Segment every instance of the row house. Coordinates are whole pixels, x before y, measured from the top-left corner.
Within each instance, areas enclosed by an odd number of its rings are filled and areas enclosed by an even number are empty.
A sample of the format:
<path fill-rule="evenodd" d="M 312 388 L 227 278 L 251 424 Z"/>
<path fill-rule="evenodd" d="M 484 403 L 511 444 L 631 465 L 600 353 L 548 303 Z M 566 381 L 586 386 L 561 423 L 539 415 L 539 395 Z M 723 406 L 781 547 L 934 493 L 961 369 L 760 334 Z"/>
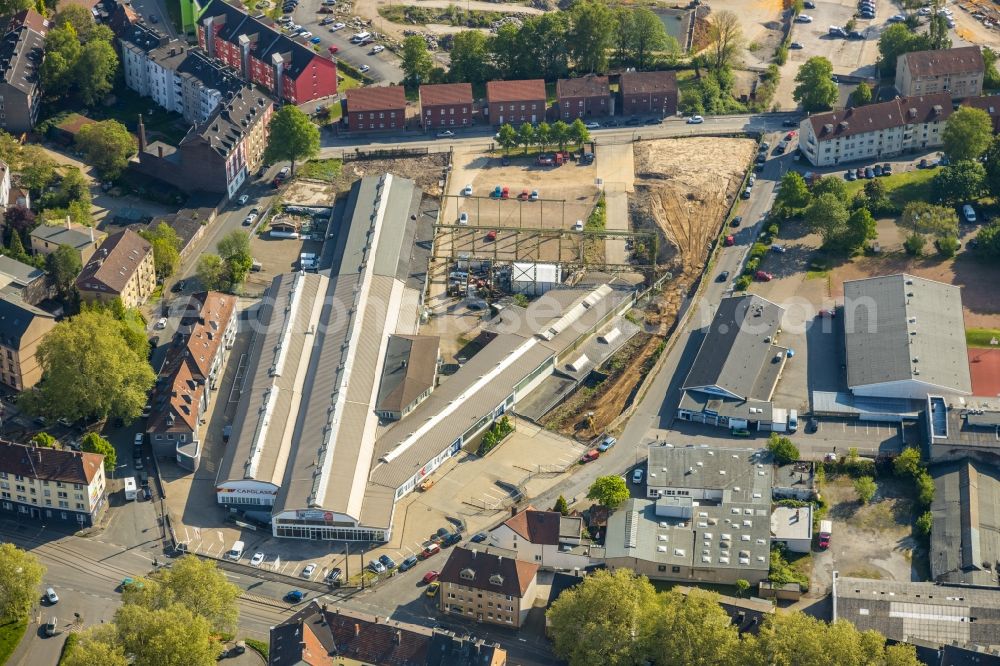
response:
<path fill-rule="evenodd" d="M 675 71 L 661 71 L 641 72 L 631 71 L 622 74 L 620 80 L 620 95 L 623 115 L 654 114 L 661 117 L 676 115 L 678 100 L 678 91 Z"/>
<path fill-rule="evenodd" d="M 335 95 L 337 91 L 337 69 L 335 61 L 328 55 L 315 52 L 310 45 L 293 39 L 279 31 L 274 25 L 250 16 L 241 9 L 222 0 L 213 0 L 203 11 L 197 25 L 198 44 L 212 58 L 218 59 L 238 72 L 241 77 L 272 92 L 275 97 L 294 104 L 301 104 L 314 100 Z"/>
<path fill-rule="evenodd" d="M 155 455 L 173 457 L 182 468 L 194 471 L 198 467 L 201 451 L 200 430 L 206 419 L 206 414 L 219 381 L 237 332 L 238 318 L 235 313 L 235 297 L 216 292 L 203 292 L 192 295 L 186 305 L 174 343 L 170 347 L 156 383 L 151 401 L 151 411 L 146 430 Z"/>
<path fill-rule="evenodd" d="M 559 118 L 569 124 L 576 119 L 585 119 L 596 116 L 604 116 L 613 114 L 608 77 L 591 74 L 583 77 L 568 79 L 561 79 L 557 81 L 556 91 Z"/>
<path fill-rule="evenodd" d="M 544 80 L 538 78 L 532 80 L 496 81 L 487 82 L 486 92 L 489 122 L 493 125 L 511 124 L 516 126 L 525 123 L 536 124 L 546 119 L 546 93 Z"/>
<path fill-rule="evenodd" d="M 40 71 L 44 56 L 45 41 L 50 23 L 34 9 L 26 9 L 12 16 L 7 23 L 0 44 L 0 69 L 2 76 L 0 83 L 0 129 L 15 134 L 27 132 L 34 127 L 42 100 Z"/>
<path fill-rule="evenodd" d="M 36 355 L 37 349 L 46 334 L 55 327 L 55 319 L 53 315 L 27 303 L 17 296 L 0 292 L 0 383 L 18 391 L 29 389 L 37 384 L 42 375 L 42 369 Z"/>
<path fill-rule="evenodd" d="M 895 86 L 899 94 L 906 97 L 946 92 L 956 99 L 982 95 L 985 65 L 979 45 L 941 50 L 916 51 L 899 55 L 897 59 Z"/>
<path fill-rule="evenodd" d="M 872 161 L 897 155 L 907 151 L 922 151 L 939 147 L 943 144 L 942 136 L 946 122 L 953 110 L 950 93 L 935 94 L 895 99 L 885 102 L 809 116 L 800 122 L 800 150 L 813 166 L 830 166 L 861 160 Z"/>
<path fill-rule="evenodd" d="M 125 308 L 135 308 L 146 302 L 156 288 L 156 279 L 152 244 L 131 229 L 126 229 L 107 238 L 91 259 L 83 268 L 76 280 L 76 286 L 82 300 L 94 302 L 107 303 L 119 298 Z"/>
<path fill-rule="evenodd" d="M 473 96 L 471 83 L 440 84 L 422 85 L 419 89 L 419 97 L 421 113 L 421 125 L 426 129 L 443 129 L 472 126 L 473 122 Z"/>
<path fill-rule="evenodd" d="M 380 131 L 405 129 L 405 121 L 406 101 L 403 86 L 386 86 L 349 89 L 346 93 L 346 114 L 349 131 Z"/>

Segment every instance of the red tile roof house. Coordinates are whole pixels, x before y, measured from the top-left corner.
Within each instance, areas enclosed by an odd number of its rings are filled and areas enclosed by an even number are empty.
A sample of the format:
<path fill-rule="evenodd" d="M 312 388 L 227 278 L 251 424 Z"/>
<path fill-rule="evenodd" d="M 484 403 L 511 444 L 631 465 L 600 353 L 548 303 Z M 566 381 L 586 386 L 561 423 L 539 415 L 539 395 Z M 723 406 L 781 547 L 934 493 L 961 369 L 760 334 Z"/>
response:
<path fill-rule="evenodd" d="M 588 75 L 583 77 L 568 79 L 561 79 L 557 81 L 556 91 L 559 118 L 567 123 L 579 118 L 584 119 L 595 116 L 602 116 L 609 115 L 612 111 L 611 98 L 609 92 L 609 82 L 606 76 Z"/>
<path fill-rule="evenodd" d="M 516 126 L 526 123 L 537 123 L 546 119 L 546 95 L 544 79 L 533 80 L 499 81 L 491 81 L 487 83 L 487 99 L 489 120 L 492 125 L 511 124 Z"/>
<path fill-rule="evenodd" d="M 471 83 L 442 84 L 422 85 L 419 89 L 421 124 L 425 129 L 441 129 L 472 126 L 473 122 L 473 97 Z"/>
<path fill-rule="evenodd" d="M 349 131 L 380 131 L 405 129 L 405 119 L 406 101 L 403 86 L 389 86 L 348 89 L 346 93 L 346 114 Z"/>
<path fill-rule="evenodd" d="M 622 103 L 622 115 L 633 115 L 653 113 L 659 116 L 667 116 L 677 114 L 678 93 L 675 73 L 671 71 L 659 71 L 657 72 L 626 72 L 621 75 L 620 92 Z"/>

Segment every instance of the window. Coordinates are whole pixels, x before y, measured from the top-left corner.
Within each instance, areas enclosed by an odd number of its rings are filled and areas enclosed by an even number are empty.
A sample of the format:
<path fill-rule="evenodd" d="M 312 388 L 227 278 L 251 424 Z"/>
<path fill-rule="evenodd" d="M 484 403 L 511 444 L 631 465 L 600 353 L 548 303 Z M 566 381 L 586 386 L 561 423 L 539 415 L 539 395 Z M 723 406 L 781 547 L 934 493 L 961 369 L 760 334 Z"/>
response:
<path fill-rule="evenodd" d="M 680 567 L 678 566 L 672 566 L 672 573 L 680 573 Z"/>

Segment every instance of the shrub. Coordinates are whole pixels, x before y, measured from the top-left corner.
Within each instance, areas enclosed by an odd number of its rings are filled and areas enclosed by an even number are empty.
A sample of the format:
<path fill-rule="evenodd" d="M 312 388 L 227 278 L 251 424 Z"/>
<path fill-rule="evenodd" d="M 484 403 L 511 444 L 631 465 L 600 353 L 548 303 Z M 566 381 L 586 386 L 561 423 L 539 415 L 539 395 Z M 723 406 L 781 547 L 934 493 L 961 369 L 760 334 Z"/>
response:
<path fill-rule="evenodd" d="M 929 510 L 920 515 L 915 524 L 916 531 L 919 536 L 929 536 L 932 528 L 932 514 Z"/>
<path fill-rule="evenodd" d="M 943 257 L 947 258 L 954 257 L 958 250 L 960 243 L 956 237 L 950 235 L 937 239 L 936 246 L 939 254 Z"/>
<path fill-rule="evenodd" d="M 734 287 L 736 291 L 746 291 L 752 282 L 752 278 L 748 275 L 743 275 L 736 280 Z"/>
<path fill-rule="evenodd" d="M 915 232 L 908 235 L 903 244 L 905 251 L 912 256 L 922 256 L 926 242 L 924 236 Z"/>
<path fill-rule="evenodd" d="M 265 661 L 269 661 L 269 645 L 267 642 L 254 639 L 246 638 L 245 642 L 247 646 L 257 652 L 263 657 Z"/>
<path fill-rule="evenodd" d="M 778 224 L 770 224 L 766 230 L 769 235 L 777 237 L 780 229 Z"/>
<path fill-rule="evenodd" d="M 863 504 L 867 504 L 873 499 L 876 492 L 876 485 L 873 478 L 869 476 L 861 476 L 855 480 L 854 484 L 855 490 L 861 503 Z"/>
<path fill-rule="evenodd" d="M 772 433 L 769 438 L 767 447 L 778 464 L 787 464 L 799 459 L 800 453 L 798 449 L 789 438 L 780 436 L 776 433 Z"/>
<path fill-rule="evenodd" d="M 755 257 L 748 261 L 745 269 L 748 274 L 753 274 L 758 268 L 760 263 L 760 259 Z"/>
<path fill-rule="evenodd" d="M 755 242 L 752 246 L 749 253 L 749 258 L 761 258 L 767 255 L 767 248 L 765 244 L 759 242 Z"/>

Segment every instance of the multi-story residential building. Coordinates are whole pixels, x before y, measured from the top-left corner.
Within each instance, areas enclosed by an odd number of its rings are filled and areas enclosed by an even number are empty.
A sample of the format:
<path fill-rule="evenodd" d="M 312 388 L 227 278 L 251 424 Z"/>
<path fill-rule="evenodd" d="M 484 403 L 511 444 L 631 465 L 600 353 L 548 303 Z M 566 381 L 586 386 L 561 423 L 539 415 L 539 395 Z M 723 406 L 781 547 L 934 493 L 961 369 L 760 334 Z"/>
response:
<path fill-rule="evenodd" d="M 266 94 L 249 86 L 244 86 L 219 106 L 207 120 L 191 129 L 176 148 L 158 140 L 147 144 L 144 127 L 139 123 L 139 162 L 132 167 L 149 176 L 163 180 L 186 192 L 201 191 L 226 194 L 230 199 L 242 187 L 248 176 L 262 164 L 268 133 L 268 125 L 273 112 L 273 102 Z"/>
<path fill-rule="evenodd" d="M 174 457 L 180 467 L 194 471 L 200 462 L 201 445 L 200 429 L 206 418 L 206 414 L 237 332 L 238 318 L 235 314 L 235 298 L 218 292 L 203 292 L 190 296 L 174 342 L 170 347 L 156 383 L 146 430 L 156 455 Z"/>
<path fill-rule="evenodd" d="M 942 135 L 946 122 L 952 111 L 951 95 L 947 92 L 912 97 L 898 98 L 885 102 L 809 116 L 800 122 L 800 150 L 813 166 L 830 166 L 857 160 L 875 160 L 900 154 L 905 151 L 931 149 L 942 145 Z"/>
<path fill-rule="evenodd" d="M 544 79 L 534 79 L 532 80 L 496 81 L 488 81 L 486 92 L 489 120 L 492 125 L 511 124 L 516 126 L 525 123 L 537 123 L 546 119 L 546 95 Z"/>
<path fill-rule="evenodd" d="M 37 348 L 44 337 L 55 325 L 55 317 L 50 314 L 24 302 L 20 298 L 0 293 L 0 382 L 16 390 L 21 391 L 31 388 L 41 379 L 42 369 L 36 357 Z"/>
<path fill-rule="evenodd" d="M 512 516 L 489 532 L 489 544 L 514 552 L 518 559 L 536 564 L 546 569 L 582 570 L 591 564 L 589 546 L 583 545 L 583 519 L 578 516 L 562 516 L 559 512 L 537 510 L 529 506 L 523 510 L 512 509 Z"/>
<path fill-rule="evenodd" d="M 132 230 L 126 229 L 107 238 L 76 279 L 76 286 L 82 299 L 106 303 L 118 298 L 126 308 L 138 307 L 149 298 L 156 286 L 153 252 L 151 243 Z"/>
<path fill-rule="evenodd" d="M 538 564 L 517 560 L 510 551 L 492 548 L 479 549 L 456 546 L 452 551 L 438 578 L 440 583 L 439 606 L 440 611 L 484 623 L 519 628 L 525 620 L 536 598 Z"/>
<path fill-rule="evenodd" d="M 45 39 L 49 25 L 48 21 L 33 9 L 26 9 L 14 15 L 7 23 L 0 46 L 0 67 L 3 77 L 0 83 L 0 129 L 14 134 L 30 131 L 36 122 L 42 96 L 40 85 L 40 70 L 44 56 Z"/>
<path fill-rule="evenodd" d="M 669 116 L 677 113 L 678 93 L 675 71 L 635 72 L 623 72 L 620 81 L 620 94 L 622 105 L 622 115 L 633 115 L 653 113 L 658 116 Z"/>
<path fill-rule="evenodd" d="M 346 93 L 346 114 L 349 131 L 373 131 L 405 129 L 405 113 L 406 101 L 403 86 L 386 86 L 349 89 Z"/>
<path fill-rule="evenodd" d="M 584 119 L 594 116 L 604 116 L 613 113 L 608 77 L 590 74 L 582 77 L 569 79 L 561 79 L 557 81 L 556 92 L 559 116 L 563 121 L 570 122 L 578 118 Z"/>
<path fill-rule="evenodd" d="M 943 50 L 933 50 L 912 52 L 899 55 L 897 59 L 895 86 L 900 96 L 909 97 L 945 92 L 955 99 L 982 95 L 985 66 L 980 46 L 974 45 Z"/>
<path fill-rule="evenodd" d="M 419 95 L 421 114 L 421 125 L 426 129 L 441 129 L 470 126 L 473 124 L 473 96 L 471 84 L 467 83 L 452 83 L 424 85 L 420 86 Z"/>
<path fill-rule="evenodd" d="M 245 85 L 235 71 L 210 58 L 200 49 L 190 47 L 182 40 L 171 40 L 146 26 L 135 24 L 120 39 L 125 84 L 140 94 L 151 98 L 161 107 L 181 114 L 189 122 L 195 124 L 205 122 L 219 106 Z"/>
<path fill-rule="evenodd" d="M 241 9 L 222 0 L 212 0 L 200 15 L 197 26 L 198 43 L 210 57 L 218 59 L 234 69 L 245 79 L 266 89 L 279 99 L 298 104 L 337 94 L 337 66 L 330 55 L 313 51 L 309 44 L 293 40 L 279 31 L 274 25 L 248 15 Z"/>
<path fill-rule="evenodd" d="M 45 271 L 0 254 L 0 294 L 17 298 L 30 305 L 36 305 L 49 296 L 48 278 Z"/>
<path fill-rule="evenodd" d="M 60 245 L 67 245 L 76 250 L 80 257 L 81 264 L 87 263 L 107 236 L 106 232 L 101 231 L 94 228 L 73 223 L 68 220 L 64 225 L 40 225 L 31 231 L 30 235 L 32 251 L 36 254 L 49 254 L 56 251 Z"/>
<path fill-rule="evenodd" d="M 43 524 L 57 522 L 78 527 L 93 526 L 107 506 L 103 455 L 78 451 L 27 446 L 0 439 L 0 509 L 16 519 L 36 521 Z"/>

